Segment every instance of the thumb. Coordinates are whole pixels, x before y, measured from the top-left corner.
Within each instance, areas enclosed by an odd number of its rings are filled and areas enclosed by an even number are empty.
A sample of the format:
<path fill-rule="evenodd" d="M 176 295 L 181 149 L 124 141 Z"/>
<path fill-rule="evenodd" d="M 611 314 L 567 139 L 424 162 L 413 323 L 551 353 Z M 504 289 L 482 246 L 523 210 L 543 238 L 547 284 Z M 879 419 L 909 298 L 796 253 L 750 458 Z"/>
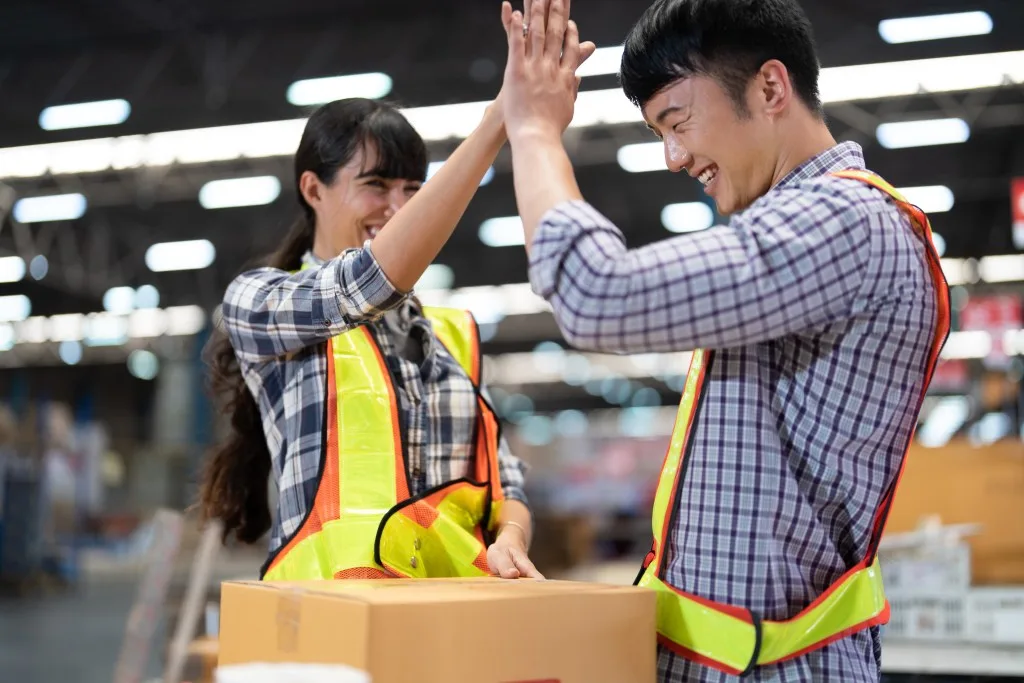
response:
<path fill-rule="evenodd" d="M 596 49 L 596 44 L 591 41 L 585 41 L 579 45 L 579 57 L 577 67 L 581 65 L 595 53 Z"/>

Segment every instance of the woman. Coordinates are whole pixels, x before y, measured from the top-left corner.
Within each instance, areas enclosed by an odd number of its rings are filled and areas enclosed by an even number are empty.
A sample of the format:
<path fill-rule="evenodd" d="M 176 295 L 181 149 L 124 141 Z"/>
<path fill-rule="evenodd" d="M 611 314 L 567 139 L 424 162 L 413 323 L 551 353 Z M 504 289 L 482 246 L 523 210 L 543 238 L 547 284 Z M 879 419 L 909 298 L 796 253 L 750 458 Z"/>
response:
<path fill-rule="evenodd" d="M 261 573 L 267 579 L 499 575 L 506 578 L 541 577 L 527 556 L 532 521 L 523 492 L 523 464 L 508 451 L 479 381 L 479 349 L 475 326 L 466 312 L 423 308 L 409 292 L 452 232 L 505 139 L 500 104 L 491 105 L 480 125 L 422 190 L 428 158 L 424 142 L 398 110 L 373 100 L 353 99 L 328 103 L 310 116 L 295 157 L 295 177 L 302 214 L 266 267 L 242 274 L 229 285 L 223 304 L 223 334 L 214 341 L 213 380 L 231 415 L 232 435 L 208 462 L 200 496 L 204 515 L 224 521 L 226 533 L 251 544 L 271 528 L 270 556 Z M 279 494 L 272 525 L 267 500 L 267 479 L 272 470 Z"/>

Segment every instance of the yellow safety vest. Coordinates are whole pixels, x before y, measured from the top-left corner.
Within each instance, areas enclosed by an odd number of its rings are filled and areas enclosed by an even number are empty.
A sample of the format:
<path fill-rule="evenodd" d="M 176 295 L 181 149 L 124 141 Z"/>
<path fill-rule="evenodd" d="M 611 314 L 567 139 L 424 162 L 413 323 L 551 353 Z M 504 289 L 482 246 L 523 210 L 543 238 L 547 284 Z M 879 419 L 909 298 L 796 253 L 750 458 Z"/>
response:
<path fill-rule="evenodd" d="M 384 357 L 366 325 L 331 338 L 327 344 L 328 365 L 326 432 L 316 496 L 300 529 L 268 560 L 261 575 L 266 580 L 415 577 L 420 578 L 485 576 L 489 574 L 486 558 L 488 534 L 503 499 L 497 464 L 499 432 L 495 414 L 480 394 L 481 357 L 477 327 L 469 311 L 428 307 L 423 310 L 438 338 L 468 374 L 477 390 L 478 402 L 473 475 L 411 497 L 408 489 L 404 437 L 393 381 Z"/>
<path fill-rule="evenodd" d="M 706 387 L 706 376 L 714 352 L 699 349 L 693 353 L 674 428 L 655 496 L 652 519 L 654 542 L 635 583 L 656 590 L 658 641 L 682 657 L 733 675 L 743 675 L 760 666 L 798 657 L 856 632 L 888 622 L 889 605 L 885 597 L 876 552 L 910 444 L 908 439 L 898 474 L 877 507 L 873 532 L 866 556 L 798 615 L 783 621 L 763 620 L 746 608 L 711 601 L 683 591 L 664 581 L 664 552 L 674 509 L 679 499 L 692 427 L 698 418 Z M 911 220 L 917 233 L 926 241 L 929 267 L 936 291 L 938 318 L 920 401 L 922 402 L 949 329 L 948 288 L 932 242 L 930 224 L 923 211 L 908 203 L 889 183 L 866 171 L 843 171 L 832 175 L 862 181 L 889 194 Z"/>

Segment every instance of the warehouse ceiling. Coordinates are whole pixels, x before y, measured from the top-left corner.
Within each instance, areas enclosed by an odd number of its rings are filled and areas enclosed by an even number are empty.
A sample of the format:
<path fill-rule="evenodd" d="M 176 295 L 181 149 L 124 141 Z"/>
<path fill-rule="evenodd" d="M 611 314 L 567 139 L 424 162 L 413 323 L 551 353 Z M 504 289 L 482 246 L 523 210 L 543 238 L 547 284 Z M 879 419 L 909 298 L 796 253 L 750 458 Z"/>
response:
<path fill-rule="evenodd" d="M 405 108 L 490 100 L 498 90 L 505 52 L 497 2 L 438 0 L 428 3 L 351 0 L 219 0 L 78 0 L 73 3 L 37 0 L 6 0 L 0 7 L 0 157 L 5 148 L 299 119 L 309 111 L 286 101 L 287 86 L 299 79 L 368 72 L 386 72 L 394 84 L 386 98 Z M 103 293 L 114 286 L 156 285 L 163 306 L 198 304 L 212 311 L 228 281 L 253 259 L 273 248 L 295 211 L 289 158 L 283 155 L 89 172 L 52 173 L 2 179 L 21 197 L 81 191 L 89 200 L 88 210 L 77 220 L 17 226 L 7 220 L 0 235 L 0 253 L 47 256 L 49 267 L 45 278 L 0 285 L 0 295 L 27 294 L 34 316 L 101 311 Z M 1009 179 L 1024 175 L 1024 89 L 1019 82 L 996 88 L 832 104 L 826 110 L 836 136 L 864 144 L 869 165 L 900 187 L 946 185 L 956 195 L 953 210 L 933 215 L 934 228 L 945 239 L 947 257 L 973 257 L 1015 251 L 1010 235 Z M 891 45 L 879 37 L 879 20 L 920 14 L 922 3 L 905 0 L 807 0 L 805 4 L 817 31 L 823 67 L 830 67 L 1024 50 L 1024 4 L 1020 0 L 932 1 L 928 13 L 985 10 L 995 25 L 988 35 Z M 622 227 L 634 247 L 670 236 L 659 218 L 666 203 L 701 201 L 697 181 L 665 172 L 627 173 L 615 160 L 621 145 L 653 140 L 639 123 L 630 122 L 572 128 L 566 137 L 584 194 Z M 478 226 L 487 218 L 515 215 L 515 205 L 507 155 L 502 153 L 493 181 L 481 188 L 439 261 L 453 269 L 455 287 L 525 282 L 526 262 L 522 247 L 492 248 L 479 241 Z M 875 139 L 879 122 L 959 117 L 971 124 L 970 140 L 961 144 L 885 150 Z M 572 9 L 584 37 L 602 46 L 616 46 L 648 3 L 625 0 L 577 0 Z M 206 210 L 197 201 L 199 188 L 209 180 L 259 175 L 277 175 L 284 191 L 267 206 Z M 39 126 L 40 111 L 49 106 L 122 97 L 132 105 L 130 115 L 121 125 L 48 131 Z M 152 243 L 207 238 L 217 249 L 213 266 L 200 270 L 152 273 L 145 265 L 145 252 Z M 583 91 L 615 88 L 613 74 L 585 78 Z M 432 159 L 443 160 L 459 140 L 431 140 Z M 501 349 L 532 348 L 538 339 L 516 337 Z M 537 336 L 556 334 L 549 326 L 538 325 Z"/>

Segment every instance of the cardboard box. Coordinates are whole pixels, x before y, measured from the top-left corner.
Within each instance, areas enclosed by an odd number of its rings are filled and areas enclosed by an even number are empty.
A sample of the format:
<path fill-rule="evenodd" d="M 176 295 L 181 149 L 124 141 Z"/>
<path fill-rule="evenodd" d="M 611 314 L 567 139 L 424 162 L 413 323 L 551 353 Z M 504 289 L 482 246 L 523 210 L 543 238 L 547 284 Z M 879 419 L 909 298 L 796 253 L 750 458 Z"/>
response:
<path fill-rule="evenodd" d="M 634 587 L 558 581 L 480 579 L 278 582 L 229 582 L 223 583 L 219 643 L 219 665 L 265 662 L 343 664 L 371 673 L 373 683 L 654 683 L 656 675 L 655 592 Z"/>

